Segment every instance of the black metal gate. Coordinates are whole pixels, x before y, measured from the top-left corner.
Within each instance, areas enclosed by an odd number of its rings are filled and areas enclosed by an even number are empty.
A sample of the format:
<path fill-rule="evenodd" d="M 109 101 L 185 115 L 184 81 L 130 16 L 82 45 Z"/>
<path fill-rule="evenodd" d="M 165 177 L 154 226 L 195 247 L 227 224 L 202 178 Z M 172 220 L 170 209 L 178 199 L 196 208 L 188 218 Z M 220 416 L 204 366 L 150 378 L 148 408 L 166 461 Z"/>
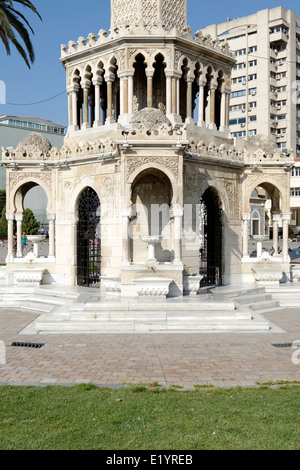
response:
<path fill-rule="evenodd" d="M 203 276 L 200 286 L 203 287 L 207 286 L 222 285 L 222 223 L 221 219 L 222 211 L 222 204 L 218 195 L 214 190 L 209 188 L 205 192 L 202 197 L 202 203 L 204 207 L 204 221 L 203 225 L 204 231 L 204 239 L 202 248 L 200 250 L 200 272 Z"/>
<path fill-rule="evenodd" d="M 88 287 L 100 283 L 101 267 L 101 249 L 100 226 L 100 210 L 101 210 L 99 197 L 92 188 L 86 188 L 81 194 L 78 206 L 77 242 L 77 285 Z"/>

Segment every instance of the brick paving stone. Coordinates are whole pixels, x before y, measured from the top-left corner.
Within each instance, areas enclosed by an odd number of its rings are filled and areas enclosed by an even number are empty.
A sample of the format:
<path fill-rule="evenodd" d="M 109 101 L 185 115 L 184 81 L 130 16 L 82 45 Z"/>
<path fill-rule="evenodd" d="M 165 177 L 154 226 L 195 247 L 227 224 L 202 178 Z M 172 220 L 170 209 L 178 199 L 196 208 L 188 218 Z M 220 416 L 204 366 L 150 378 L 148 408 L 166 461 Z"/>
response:
<path fill-rule="evenodd" d="M 27 335 L 20 337 L 17 333 L 37 317 L 35 313 L 4 309 L 0 310 L 0 339 L 6 343 L 7 363 L 0 366 L 0 384 L 28 384 L 43 385 L 48 384 L 67 385 L 85 382 L 111 386 L 125 383 L 157 382 L 165 386 L 176 384 L 186 388 L 194 388 L 194 385 L 211 384 L 222 387 L 240 386 L 252 386 L 259 382 L 283 380 L 300 382 L 300 366 L 292 364 L 292 354 L 294 350 L 290 348 L 275 348 L 273 344 L 291 343 L 300 339 L 300 327 L 299 308 L 278 310 L 264 314 L 265 318 L 286 331 L 279 333 L 243 333 L 239 332 L 207 333 L 131 334 L 55 335 Z M 45 347 L 40 349 L 15 348 L 11 346 L 13 341 L 23 341 L 45 343 Z"/>

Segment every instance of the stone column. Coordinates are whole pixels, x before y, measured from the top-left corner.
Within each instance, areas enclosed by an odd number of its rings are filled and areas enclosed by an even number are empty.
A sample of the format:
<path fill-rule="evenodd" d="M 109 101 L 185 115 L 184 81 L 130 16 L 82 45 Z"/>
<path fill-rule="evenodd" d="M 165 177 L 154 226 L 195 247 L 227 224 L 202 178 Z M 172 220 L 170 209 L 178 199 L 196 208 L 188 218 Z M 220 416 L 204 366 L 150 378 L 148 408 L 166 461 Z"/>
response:
<path fill-rule="evenodd" d="M 13 261 L 14 257 L 13 244 L 13 227 L 14 217 L 15 217 L 13 213 L 7 213 L 6 216 L 6 218 L 8 222 L 8 251 L 6 259 L 6 263 L 14 262 Z"/>
<path fill-rule="evenodd" d="M 180 78 L 177 78 L 176 83 L 176 113 L 179 117 L 180 113 Z"/>
<path fill-rule="evenodd" d="M 91 84 L 87 83 L 84 85 L 83 92 L 83 128 L 88 128 L 90 127 L 89 120 L 89 91 L 90 85 Z"/>
<path fill-rule="evenodd" d="M 171 115 L 172 113 L 172 78 L 170 74 L 166 74 L 166 113 L 167 115 Z"/>
<path fill-rule="evenodd" d="M 177 206 L 172 209 L 174 220 L 174 264 L 178 264 L 182 263 L 182 225 L 183 213 L 183 209 L 181 206 Z"/>
<path fill-rule="evenodd" d="M 112 93 L 112 86 L 114 79 L 114 77 L 110 75 L 106 77 L 105 78 L 105 79 L 107 83 L 107 116 L 106 123 L 109 123 L 107 124 L 114 122 L 113 117 L 113 112 Z"/>
<path fill-rule="evenodd" d="M 103 82 L 103 79 L 101 78 L 94 81 L 95 91 L 95 119 L 93 125 L 93 127 L 97 127 L 101 125 L 102 125 L 100 114 L 100 88 Z"/>
<path fill-rule="evenodd" d="M 226 125 L 226 95 L 225 91 L 222 91 L 221 100 L 220 118 L 220 130 L 224 130 L 224 129 Z"/>
<path fill-rule="evenodd" d="M 290 215 L 289 213 L 287 214 L 282 214 L 283 230 L 283 247 L 282 254 L 285 259 L 286 259 L 289 257 L 288 248 L 289 231 L 288 231 L 290 219 Z"/>
<path fill-rule="evenodd" d="M 228 128 L 229 128 L 229 113 L 230 97 L 230 92 L 227 92 L 226 95 L 226 103 L 225 120 L 225 127 Z"/>
<path fill-rule="evenodd" d="M 187 87 L 186 106 L 186 116 L 187 114 L 186 121 L 188 123 L 192 123 L 193 121 L 193 112 L 192 93 L 192 89 L 193 81 L 194 81 L 192 77 L 189 77 L 186 79 L 187 83 Z"/>
<path fill-rule="evenodd" d="M 171 96 L 171 108 L 172 114 L 174 114 L 175 115 L 177 111 L 177 81 L 176 77 L 172 77 L 171 84 L 172 89 Z"/>
<path fill-rule="evenodd" d="M 128 209 L 121 209 L 122 225 L 122 265 L 129 265 L 130 263 L 129 250 L 129 228 L 130 218 L 132 215 L 132 209 L 130 208 Z"/>
<path fill-rule="evenodd" d="M 214 129 L 216 128 L 215 121 L 215 97 L 217 86 L 216 84 L 212 83 L 210 87 L 210 121 L 209 128 Z"/>
<path fill-rule="evenodd" d="M 72 120 L 70 116 L 70 127 L 74 130 L 78 129 L 78 118 L 77 107 L 78 97 L 79 85 L 75 85 L 70 89 L 70 93 L 72 104 L 70 109 L 72 110 Z M 72 121 L 72 125 L 71 123 Z"/>
<path fill-rule="evenodd" d="M 153 106 L 153 79 L 154 71 L 150 70 L 151 71 L 146 71 L 147 81 L 147 107 L 152 108 Z"/>
<path fill-rule="evenodd" d="M 133 80 L 134 72 L 130 72 L 129 74 L 128 72 L 128 112 L 129 114 L 133 114 Z"/>
<path fill-rule="evenodd" d="M 17 257 L 20 258 L 23 256 L 22 249 L 22 230 L 23 214 L 16 214 L 15 217 L 15 219 L 17 223 Z"/>
<path fill-rule="evenodd" d="M 248 247 L 249 229 L 249 225 L 251 216 L 250 213 L 244 213 L 242 214 L 243 226 L 243 258 L 248 257 Z"/>
<path fill-rule="evenodd" d="M 72 107 L 73 103 L 72 96 L 72 91 L 69 91 L 68 94 L 68 113 L 69 127 L 73 126 L 73 112 Z"/>
<path fill-rule="evenodd" d="M 121 117 L 124 113 L 124 77 L 120 77 L 120 115 Z"/>
<path fill-rule="evenodd" d="M 278 231 L 280 216 L 280 214 L 272 214 L 273 224 L 273 247 L 275 251 L 274 255 L 277 256 L 278 254 Z"/>
<path fill-rule="evenodd" d="M 128 77 L 124 77 L 123 86 L 123 110 L 124 114 L 128 114 Z"/>
<path fill-rule="evenodd" d="M 199 94 L 198 113 L 198 126 L 202 126 L 203 125 L 205 120 L 204 117 L 204 84 L 205 83 L 201 82 L 199 84 Z"/>
<path fill-rule="evenodd" d="M 55 256 L 55 223 L 56 215 L 54 214 L 48 214 L 47 217 L 48 217 L 49 225 L 49 252 L 48 257 L 50 258 L 54 258 Z"/>

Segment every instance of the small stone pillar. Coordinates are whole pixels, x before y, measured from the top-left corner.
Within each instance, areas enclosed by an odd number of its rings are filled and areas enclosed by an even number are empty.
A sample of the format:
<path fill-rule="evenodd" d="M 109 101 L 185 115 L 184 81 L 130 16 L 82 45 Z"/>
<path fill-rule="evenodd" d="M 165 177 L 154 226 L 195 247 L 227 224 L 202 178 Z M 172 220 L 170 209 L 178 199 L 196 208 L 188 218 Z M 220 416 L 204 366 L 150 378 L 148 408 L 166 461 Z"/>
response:
<path fill-rule="evenodd" d="M 288 231 L 290 219 L 290 215 L 289 213 L 287 214 L 282 214 L 283 230 L 283 247 L 282 254 L 285 259 L 286 259 L 289 257 L 288 248 Z"/>
<path fill-rule="evenodd" d="M 173 215 L 174 219 L 174 264 L 178 264 L 182 263 L 182 228 L 183 208 L 180 206 L 175 206 L 172 210 Z"/>
<path fill-rule="evenodd" d="M 121 209 L 122 225 L 122 265 L 126 265 L 125 266 L 130 264 L 129 249 L 129 228 L 130 218 L 132 215 L 132 209 L 130 208 L 128 209 Z"/>
<path fill-rule="evenodd" d="M 198 113 L 198 126 L 202 126 L 204 123 L 204 84 L 201 80 L 201 82 L 199 82 L 199 94 Z"/>
<path fill-rule="evenodd" d="M 7 213 L 6 216 L 6 218 L 8 222 L 8 251 L 6 259 L 6 263 L 14 262 L 13 261 L 14 257 L 13 244 L 13 227 L 14 217 L 15 217 L 14 213 Z"/>
<path fill-rule="evenodd" d="M 54 258 L 55 256 L 55 223 L 56 215 L 54 214 L 48 214 L 49 228 L 49 252 L 48 257 L 50 258 Z"/>
<path fill-rule="evenodd" d="M 15 219 L 17 223 L 17 257 L 20 258 L 21 258 L 23 254 L 22 251 L 22 228 L 23 214 L 16 214 L 15 217 Z"/>
<path fill-rule="evenodd" d="M 250 213 L 244 213 L 242 214 L 243 226 L 243 258 L 249 257 L 248 256 L 248 245 L 249 231 L 249 227 L 250 217 L 251 217 Z"/>
<path fill-rule="evenodd" d="M 273 224 L 273 247 L 275 251 L 274 254 L 276 257 L 278 254 L 278 231 L 280 216 L 280 214 L 272 214 Z"/>

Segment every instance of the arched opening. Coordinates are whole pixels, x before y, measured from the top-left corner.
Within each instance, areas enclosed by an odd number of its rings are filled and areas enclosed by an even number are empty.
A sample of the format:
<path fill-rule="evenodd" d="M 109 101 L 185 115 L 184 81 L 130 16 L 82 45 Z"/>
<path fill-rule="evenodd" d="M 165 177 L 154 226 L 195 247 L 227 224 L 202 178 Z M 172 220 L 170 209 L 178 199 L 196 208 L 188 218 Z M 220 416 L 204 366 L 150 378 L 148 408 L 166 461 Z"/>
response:
<path fill-rule="evenodd" d="M 222 85 L 224 80 L 222 71 L 220 71 L 218 75 L 217 82 L 217 88 L 215 94 L 215 122 L 217 129 L 219 129 L 221 124 L 221 109 L 222 89 Z"/>
<path fill-rule="evenodd" d="M 216 191 L 209 187 L 204 193 L 200 202 L 200 239 L 201 243 L 200 248 L 200 272 L 203 276 L 201 283 L 201 287 L 208 286 L 218 285 L 222 284 L 222 203 Z"/>
<path fill-rule="evenodd" d="M 288 201 L 284 193 L 279 190 L 273 183 L 263 180 L 254 188 L 249 188 L 248 199 L 248 207 L 243 216 L 243 257 L 254 257 L 261 256 L 262 253 L 267 252 L 272 256 L 276 256 L 280 255 L 287 259 L 289 246 L 288 245 L 290 214 Z"/>
<path fill-rule="evenodd" d="M 184 58 L 182 68 L 181 66 L 182 75 L 180 79 L 180 115 L 183 122 L 185 122 L 187 115 L 187 78 L 189 71 L 188 62 L 186 58 L 185 60 Z"/>
<path fill-rule="evenodd" d="M 153 77 L 153 107 L 165 113 L 166 113 L 166 85 L 165 70 L 166 66 L 164 58 L 160 53 L 155 58 L 155 62 L 153 65 L 154 69 L 155 69 Z"/>
<path fill-rule="evenodd" d="M 204 88 L 204 104 L 203 102 L 204 110 L 203 109 L 206 125 L 208 126 L 210 122 L 210 92 L 212 77 L 213 79 L 212 72 L 212 68 L 208 66 L 206 77 L 206 84 Z"/>
<path fill-rule="evenodd" d="M 27 255 L 29 251 L 33 250 L 37 258 L 42 257 L 55 257 L 55 214 L 47 212 L 52 209 L 48 199 L 49 194 L 47 194 L 43 187 L 34 181 L 29 181 L 20 186 L 14 194 L 13 203 L 15 209 L 13 229 L 13 250 L 9 252 L 9 258 L 15 257 L 20 258 Z M 28 235 L 43 235 L 46 237 L 33 241 L 29 241 Z M 27 239 L 25 240 L 23 231 Z"/>
<path fill-rule="evenodd" d="M 135 70 L 134 81 L 134 111 L 137 112 L 143 109 L 147 106 L 147 79 L 145 69 L 146 69 L 145 58 L 141 53 L 136 56 L 136 61 L 134 65 Z"/>
<path fill-rule="evenodd" d="M 101 234 L 100 227 L 101 211 L 100 200 L 97 194 L 92 188 L 89 187 L 82 191 L 78 201 L 78 207 L 77 212 L 78 216 L 77 229 L 77 284 L 80 286 L 88 287 L 96 285 L 100 282 L 101 268 Z"/>
<path fill-rule="evenodd" d="M 120 80 L 118 76 L 118 71 L 119 69 L 116 58 L 113 58 L 110 63 L 110 65 L 109 69 L 110 73 L 114 75 L 114 79 L 112 83 L 112 118 L 116 123 L 120 114 Z"/>
<path fill-rule="evenodd" d="M 135 214 L 135 218 L 132 222 L 130 232 L 131 245 L 130 250 L 130 257 L 133 263 L 144 263 L 147 259 L 147 246 L 141 239 L 142 236 L 157 236 L 162 237 L 161 242 L 156 245 L 155 257 L 160 262 L 170 262 L 173 258 L 173 251 L 171 231 L 170 212 L 170 208 L 172 200 L 172 188 L 170 180 L 162 171 L 152 168 L 144 171 L 136 178 L 132 186 L 132 196 L 131 200 Z"/>
<path fill-rule="evenodd" d="M 85 77 L 85 82 L 88 89 L 87 90 L 87 99 L 86 112 L 87 114 L 85 118 L 85 122 L 91 127 L 92 127 L 95 119 L 95 87 L 93 83 L 93 74 L 90 66 L 86 66 Z"/>

